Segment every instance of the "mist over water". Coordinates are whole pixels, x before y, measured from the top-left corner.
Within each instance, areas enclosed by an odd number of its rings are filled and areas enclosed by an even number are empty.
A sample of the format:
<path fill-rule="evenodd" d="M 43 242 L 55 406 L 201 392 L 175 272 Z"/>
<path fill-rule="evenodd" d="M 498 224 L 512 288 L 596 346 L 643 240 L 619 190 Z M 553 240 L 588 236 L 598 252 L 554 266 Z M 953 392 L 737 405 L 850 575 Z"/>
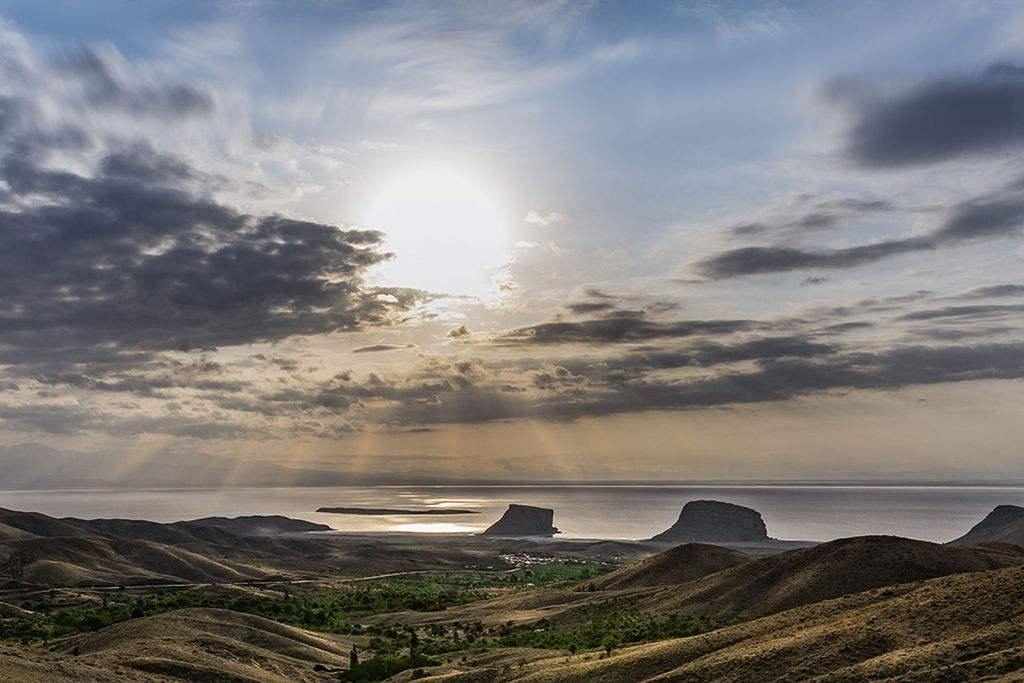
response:
<path fill-rule="evenodd" d="M 673 524 L 686 501 L 702 499 L 721 500 L 751 507 L 761 512 L 771 536 L 782 539 L 823 540 L 864 534 L 889 534 L 942 542 L 963 534 L 998 504 L 1024 504 L 1024 487 L 759 486 L 489 486 L 254 488 L 211 490 L 134 490 L 0 491 L 0 507 L 36 511 L 53 516 L 137 518 L 163 522 L 217 515 L 226 516 L 279 514 L 328 524 L 343 532 L 479 532 L 498 519 L 510 502 L 554 508 L 556 525 L 566 538 L 648 539 Z M 480 514 L 437 517 L 400 515 L 380 516 L 339 515 L 314 512 L 320 506 L 382 507 L 405 509 L 456 507 L 478 510 Z"/>

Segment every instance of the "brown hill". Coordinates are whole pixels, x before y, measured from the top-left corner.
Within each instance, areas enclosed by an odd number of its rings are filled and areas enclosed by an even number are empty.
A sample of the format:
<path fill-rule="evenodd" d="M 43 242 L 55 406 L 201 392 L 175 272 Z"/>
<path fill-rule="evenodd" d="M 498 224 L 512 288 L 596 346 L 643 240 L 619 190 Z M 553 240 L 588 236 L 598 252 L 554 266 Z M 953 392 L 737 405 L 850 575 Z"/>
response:
<path fill-rule="evenodd" d="M 1024 545 L 1024 508 L 1012 505 L 999 505 L 990 512 L 983 520 L 973 527 L 964 535 L 949 542 L 950 545 L 960 546 L 974 543 L 995 542 L 1001 542 L 1019 545 Z"/>
<path fill-rule="evenodd" d="M 632 681 L 745 681 L 819 680 L 856 682 L 868 680 L 917 681 L 1019 680 L 1024 664 L 1024 569 L 1011 568 L 955 575 L 871 591 L 800 608 L 696 636 L 622 649 L 608 658 L 576 657 L 567 662 L 564 655 L 513 669 L 468 672 L 444 678 L 450 682 L 479 680 L 548 683 L 585 680 L 597 683 L 620 683 Z"/>
<path fill-rule="evenodd" d="M 20 578 L 26 582 L 52 586 L 77 586 L 193 582 L 238 581 L 267 578 L 268 572 L 236 563 L 228 564 L 216 561 L 187 550 L 153 542 L 121 539 L 82 537 L 35 538 L 19 539 L 0 542 L 0 555 L 20 555 L 27 559 Z"/>
<path fill-rule="evenodd" d="M 750 556 L 738 551 L 717 546 L 697 543 L 681 545 L 595 579 L 589 583 L 600 589 L 615 589 L 660 586 L 685 583 L 752 560 Z"/>
<path fill-rule="evenodd" d="M 55 654 L 37 648 L 0 644 L 0 683 L 53 683 L 57 681 L 64 683 L 122 683 L 129 680 L 135 683 L 160 681 L 166 683 L 167 678 L 152 676 L 119 667 L 106 666 L 86 661 L 82 658 L 69 655 Z"/>
<path fill-rule="evenodd" d="M 99 520 L 57 519 L 38 513 L 0 509 L 0 563 L 5 579 L 51 586 L 78 586 L 192 582 L 237 581 L 270 578 L 273 572 L 254 567 L 251 561 L 272 552 L 275 545 L 252 552 L 247 548 L 258 543 L 260 539 L 236 536 L 216 527 L 182 527 L 135 520 Z"/>
<path fill-rule="evenodd" d="M 333 681 L 336 676 L 326 671 L 313 671 L 316 665 L 333 670 L 347 668 L 349 652 L 355 639 L 363 647 L 363 640 L 311 632 L 252 615 L 218 609 L 185 609 L 119 623 L 96 632 L 64 639 L 52 647 L 55 652 L 78 653 L 76 659 L 108 668 L 124 668 L 162 678 L 192 681 Z"/>
<path fill-rule="evenodd" d="M 708 617 L 719 622 L 756 618 L 791 608 L 879 587 L 929 579 L 946 575 L 1024 565 L 1024 548 L 1004 545 L 956 548 L 940 544 L 889 536 L 866 536 L 841 539 L 813 547 L 791 551 L 741 564 L 686 584 L 659 591 L 638 604 L 642 610 L 657 613 L 679 612 Z"/>

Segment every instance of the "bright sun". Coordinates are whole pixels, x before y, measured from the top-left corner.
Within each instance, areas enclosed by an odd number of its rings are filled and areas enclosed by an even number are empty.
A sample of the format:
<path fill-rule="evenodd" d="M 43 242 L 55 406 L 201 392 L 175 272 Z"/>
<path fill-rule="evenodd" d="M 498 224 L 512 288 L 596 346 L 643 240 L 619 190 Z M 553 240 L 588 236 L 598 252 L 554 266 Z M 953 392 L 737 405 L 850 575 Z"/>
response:
<path fill-rule="evenodd" d="M 381 279 L 389 283 L 456 295 L 485 296 L 491 288 L 495 271 L 508 262 L 511 246 L 508 225 L 499 200 L 486 184 L 468 172 L 444 165 L 417 166 L 389 177 L 370 197 L 363 224 L 369 228 L 383 231 L 386 236 L 385 248 L 395 253 L 397 258 L 381 267 Z"/>

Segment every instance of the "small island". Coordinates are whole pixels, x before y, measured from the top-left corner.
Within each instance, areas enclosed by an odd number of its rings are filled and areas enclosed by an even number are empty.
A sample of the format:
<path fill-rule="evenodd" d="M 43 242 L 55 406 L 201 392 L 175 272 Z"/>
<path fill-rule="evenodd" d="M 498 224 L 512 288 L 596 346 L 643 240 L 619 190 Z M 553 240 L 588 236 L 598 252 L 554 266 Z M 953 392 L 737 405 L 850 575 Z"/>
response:
<path fill-rule="evenodd" d="M 377 508 L 348 507 L 320 507 L 315 512 L 324 513 L 376 516 L 397 515 L 455 515 L 480 514 L 476 510 L 445 508 L 411 510 L 403 509 Z"/>

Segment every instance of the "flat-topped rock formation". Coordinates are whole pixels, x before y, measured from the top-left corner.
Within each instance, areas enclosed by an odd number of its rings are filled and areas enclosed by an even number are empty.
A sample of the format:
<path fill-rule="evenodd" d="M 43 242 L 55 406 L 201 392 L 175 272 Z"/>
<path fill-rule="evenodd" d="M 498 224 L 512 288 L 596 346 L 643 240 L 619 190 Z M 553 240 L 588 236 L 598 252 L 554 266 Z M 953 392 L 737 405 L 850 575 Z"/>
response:
<path fill-rule="evenodd" d="M 1024 545 L 1024 507 L 1012 505 L 998 505 L 983 520 L 973 527 L 964 535 L 949 542 L 950 545 L 964 545 L 976 543 L 1001 542 Z"/>
<path fill-rule="evenodd" d="M 768 541 L 767 529 L 759 512 L 753 509 L 729 503 L 709 500 L 700 500 L 687 502 L 682 510 L 678 519 L 670 528 L 650 539 L 654 543 L 752 543 Z"/>
<path fill-rule="evenodd" d="M 511 504 L 501 518 L 481 534 L 485 536 L 519 537 L 530 536 L 540 536 L 549 537 L 560 532 L 553 524 L 554 509 L 516 504 Z"/>
<path fill-rule="evenodd" d="M 288 533 L 304 533 L 314 531 L 333 531 L 331 526 L 278 515 L 251 515 L 231 518 L 221 517 L 208 517 L 188 521 L 186 524 L 194 526 L 213 527 L 226 530 L 239 535 L 262 535 Z"/>

